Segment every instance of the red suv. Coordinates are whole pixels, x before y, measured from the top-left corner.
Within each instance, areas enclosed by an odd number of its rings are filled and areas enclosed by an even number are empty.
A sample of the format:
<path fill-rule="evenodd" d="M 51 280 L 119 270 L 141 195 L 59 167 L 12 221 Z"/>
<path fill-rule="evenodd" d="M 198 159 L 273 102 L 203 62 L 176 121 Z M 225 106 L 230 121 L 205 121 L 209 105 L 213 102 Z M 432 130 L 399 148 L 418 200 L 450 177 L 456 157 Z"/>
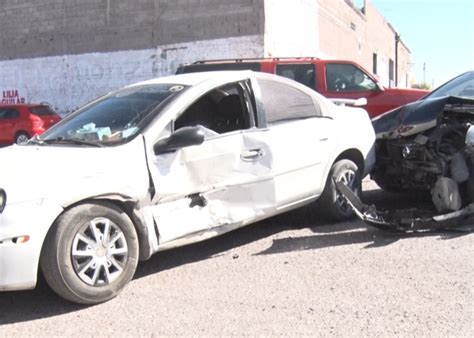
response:
<path fill-rule="evenodd" d="M 60 120 L 61 118 L 58 114 L 53 111 L 49 106 L 41 104 L 14 104 L 12 105 L 0 105 L 0 144 L 24 143 L 33 135 L 42 133 L 51 126 Z"/>
<path fill-rule="evenodd" d="M 348 99 L 355 100 L 364 97 L 368 100 L 364 107 L 372 118 L 397 107 L 417 100 L 428 93 L 428 91 L 416 89 L 388 88 L 379 83 L 375 77 L 355 62 L 343 60 L 328 60 L 310 57 L 300 58 L 274 58 L 252 59 L 235 59 L 198 61 L 192 64 L 184 65 L 178 68 L 177 74 L 184 73 L 219 70 L 251 70 L 271 73 L 293 79 L 315 90 L 327 98 L 343 102 Z"/>

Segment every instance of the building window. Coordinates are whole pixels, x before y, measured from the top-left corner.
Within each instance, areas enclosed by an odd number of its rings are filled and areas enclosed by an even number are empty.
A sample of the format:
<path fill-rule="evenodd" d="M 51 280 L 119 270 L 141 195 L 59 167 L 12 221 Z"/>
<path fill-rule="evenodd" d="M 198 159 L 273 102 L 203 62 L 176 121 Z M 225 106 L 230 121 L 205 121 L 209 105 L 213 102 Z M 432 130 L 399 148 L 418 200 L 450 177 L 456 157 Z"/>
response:
<path fill-rule="evenodd" d="M 375 53 L 373 53 L 373 74 L 377 74 L 377 54 Z"/>

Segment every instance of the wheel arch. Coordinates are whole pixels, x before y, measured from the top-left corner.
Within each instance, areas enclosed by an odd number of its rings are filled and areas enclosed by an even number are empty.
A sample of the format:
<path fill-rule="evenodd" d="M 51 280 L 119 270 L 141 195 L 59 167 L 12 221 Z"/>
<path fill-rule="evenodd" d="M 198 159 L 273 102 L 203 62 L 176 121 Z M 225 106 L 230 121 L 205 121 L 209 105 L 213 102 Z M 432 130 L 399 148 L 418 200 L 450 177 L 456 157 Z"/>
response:
<path fill-rule="evenodd" d="M 30 131 L 29 133 L 27 130 L 23 129 L 19 129 L 17 130 L 16 130 L 14 134 L 14 136 L 15 140 L 17 136 L 21 134 L 24 134 L 28 136 L 29 137 L 31 137 Z"/>
<path fill-rule="evenodd" d="M 356 164 L 362 177 L 365 169 L 365 163 L 364 158 L 362 154 L 358 149 L 352 148 L 344 151 L 335 159 L 333 163 L 336 163 L 337 161 L 345 159 L 350 160 Z"/>
<path fill-rule="evenodd" d="M 139 260 L 146 260 L 151 257 L 152 251 L 149 240 L 148 228 L 145 221 L 141 215 L 138 208 L 138 201 L 126 196 L 118 194 L 113 194 L 109 195 L 91 197 L 77 201 L 66 206 L 64 206 L 64 210 L 57 216 L 53 223 L 54 224 L 61 215 L 66 211 L 78 205 L 89 203 L 98 203 L 103 202 L 103 204 L 111 204 L 124 213 L 129 217 L 137 233 L 139 245 Z"/>

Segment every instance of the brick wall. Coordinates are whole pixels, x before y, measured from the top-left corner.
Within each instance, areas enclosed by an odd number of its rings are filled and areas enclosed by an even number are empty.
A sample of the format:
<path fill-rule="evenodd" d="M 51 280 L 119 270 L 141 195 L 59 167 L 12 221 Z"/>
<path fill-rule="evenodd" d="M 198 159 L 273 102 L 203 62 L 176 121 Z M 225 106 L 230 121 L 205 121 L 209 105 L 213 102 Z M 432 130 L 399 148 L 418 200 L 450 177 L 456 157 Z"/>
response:
<path fill-rule="evenodd" d="M 264 28 L 263 0 L 43 0 L 39 1 L 25 0 L 0 0 L 0 60 L 46 56 L 78 54 L 94 52 L 106 52 L 124 50 L 140 50 L 168 44 L 233 37 L 256 35 L 262 35 Z"/>

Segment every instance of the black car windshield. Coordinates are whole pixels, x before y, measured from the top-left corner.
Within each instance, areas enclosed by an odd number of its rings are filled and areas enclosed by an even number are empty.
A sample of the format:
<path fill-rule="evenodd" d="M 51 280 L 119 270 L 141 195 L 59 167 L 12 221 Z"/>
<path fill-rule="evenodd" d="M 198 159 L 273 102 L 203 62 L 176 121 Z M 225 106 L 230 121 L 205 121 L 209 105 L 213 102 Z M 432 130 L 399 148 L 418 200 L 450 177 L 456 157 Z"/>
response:
<path fill-rule="evenodd" d="M 436 98 L 446 96 L 456 96 L 461 97 L 474 98 L 474 71 L 469 71 L 449 81 L 433 91 L 424 98 Z"/>
<path fill-rule="evenodd" d="M 185 86 L 173 84 L 156 84 L 130 87 L 120 90 L 107 95 L 97 101 L 91 103 L 73 113 L 39 137 L 32 139 L 31 143 L 40 144 L 49 144 L 54 143 L 63 144 L 92 145 L 105 146 L 125 142 L 135 136 L 141 130 L 156 116 L 166 103 L 183 90 Z"/>

